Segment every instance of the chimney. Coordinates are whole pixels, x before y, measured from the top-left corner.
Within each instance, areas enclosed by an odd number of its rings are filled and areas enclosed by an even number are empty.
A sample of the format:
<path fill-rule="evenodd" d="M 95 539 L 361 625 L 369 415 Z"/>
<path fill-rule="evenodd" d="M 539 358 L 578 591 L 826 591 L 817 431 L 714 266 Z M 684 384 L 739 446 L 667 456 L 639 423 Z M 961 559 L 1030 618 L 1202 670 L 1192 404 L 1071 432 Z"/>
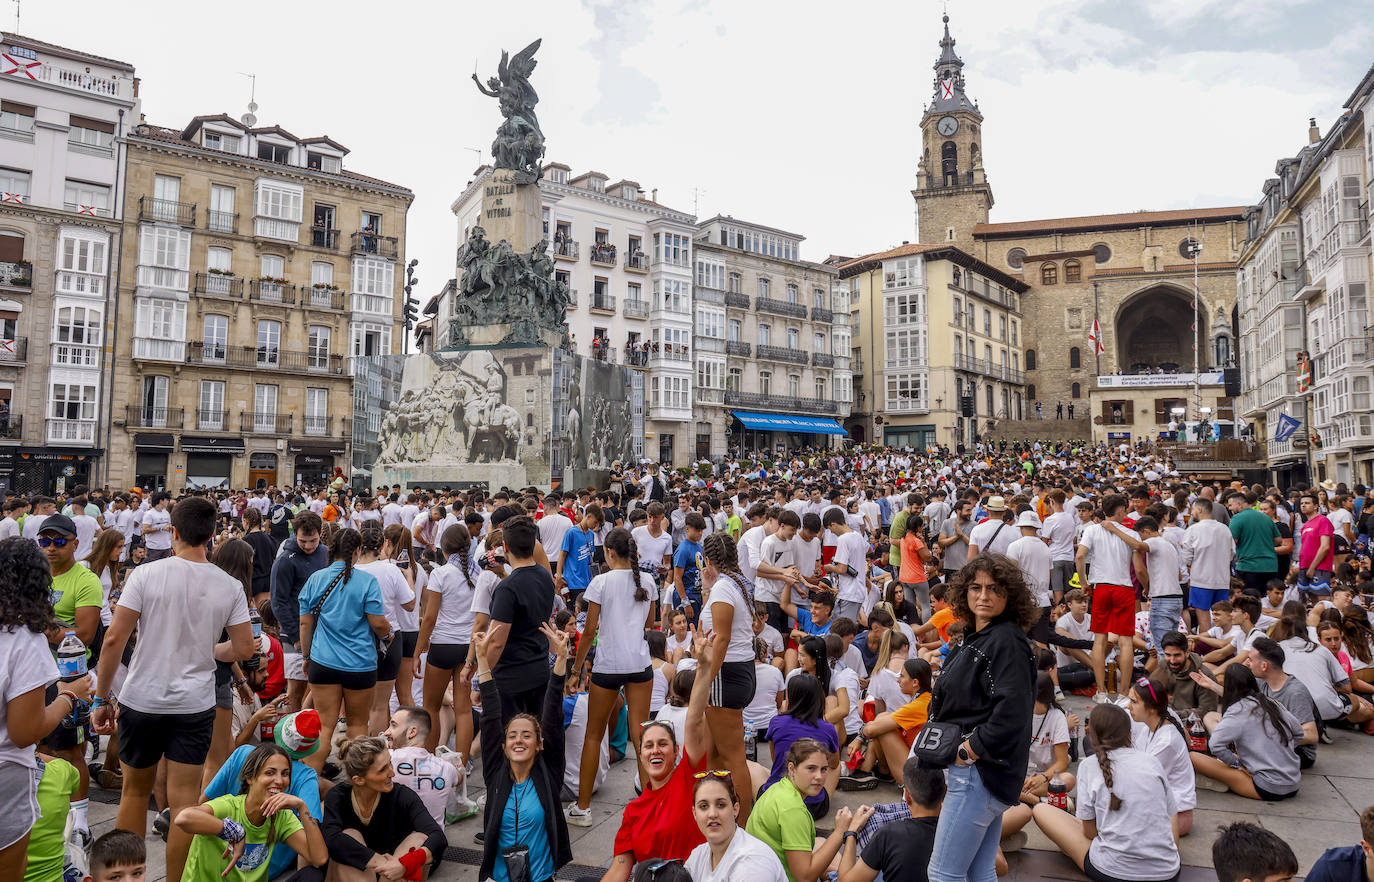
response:
<path fill-rule="evenodd" d="M 903 240 L 901 244 L 904 246 L 910 244 L 908 240 Z"/>
<path fill-rule="evenodd" d="M 1318 143 L 1321 139 L 1321 135 L 1320 130 L 1316 123 L 1315 118 L 1309 118 L 1309 128 L 1308 133 L 1309 139 L 1309 143 Z"/>
<path fill-rule="evenodd" d="M 657 188 L 653 188 L 651 192 L 652 193 L 651 197 L 651 201 L 657 203 Z"/>

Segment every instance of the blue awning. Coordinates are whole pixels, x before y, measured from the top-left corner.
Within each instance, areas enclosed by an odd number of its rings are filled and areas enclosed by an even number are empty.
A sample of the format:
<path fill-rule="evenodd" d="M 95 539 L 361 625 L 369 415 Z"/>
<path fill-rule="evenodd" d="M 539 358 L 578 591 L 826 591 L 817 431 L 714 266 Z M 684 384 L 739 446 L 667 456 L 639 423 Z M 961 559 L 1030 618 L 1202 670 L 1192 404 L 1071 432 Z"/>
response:
<path fill-rule="evenodd" d="M 746 428 L 764 430 L 777 430 L 801 433 L 818 434 L 847 435 L 847 431 L 834 420 L 825 418 L 739 411 L 733 411 L 732 415 L 740 421 Z"/>

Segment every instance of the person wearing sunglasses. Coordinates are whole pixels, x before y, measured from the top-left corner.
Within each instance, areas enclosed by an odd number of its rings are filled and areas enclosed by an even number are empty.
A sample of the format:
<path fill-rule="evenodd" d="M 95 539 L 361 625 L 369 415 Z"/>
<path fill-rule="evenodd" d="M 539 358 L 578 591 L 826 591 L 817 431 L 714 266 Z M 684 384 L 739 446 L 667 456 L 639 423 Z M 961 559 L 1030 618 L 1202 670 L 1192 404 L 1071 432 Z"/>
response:
<path fill-rule="evenodd" d="M 730 772 L 723 770 L 710 770 L 696 773 L 693 791 L 693 814 L 697 825 L 706 841 L 692 851 L 685 864 L 694 882 L 733 882 L 738 879 L 753 882 L 785 882 L 785 873 L 776 855 L 768 846 L 738 826 L 739 800 Z"/>

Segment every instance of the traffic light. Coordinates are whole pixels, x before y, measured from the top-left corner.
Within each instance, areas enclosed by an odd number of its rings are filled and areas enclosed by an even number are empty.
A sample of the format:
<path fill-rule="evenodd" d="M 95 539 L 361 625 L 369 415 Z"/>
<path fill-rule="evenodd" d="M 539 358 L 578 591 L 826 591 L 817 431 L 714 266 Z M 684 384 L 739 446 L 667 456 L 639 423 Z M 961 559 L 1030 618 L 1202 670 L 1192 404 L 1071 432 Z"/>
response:
<path fill-rule="evenodd" d="M 418 306 L 418 299 L 408 296 L 405 301 L 404 310 L 404 324 L 405 330 L 408 334 L 419 322 Z"/>

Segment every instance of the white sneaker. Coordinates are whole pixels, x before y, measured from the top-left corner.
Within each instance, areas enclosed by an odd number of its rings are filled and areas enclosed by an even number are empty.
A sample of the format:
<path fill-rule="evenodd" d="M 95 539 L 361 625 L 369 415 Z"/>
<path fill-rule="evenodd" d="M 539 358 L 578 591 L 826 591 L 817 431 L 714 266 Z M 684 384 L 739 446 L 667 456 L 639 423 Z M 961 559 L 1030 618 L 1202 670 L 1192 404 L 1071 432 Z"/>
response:
<path fill-rule="evenodd" d="M 1018 852 L 1026 846 L 1028 842 L 1028 834 L 1023 831 L 1017 831 L 1000 840 L 999 846 L 1004 854 L 1008 854 Z"/>
<path fill-rule="evenodd" d="M 1097 704 L 1104 704 L 1112 702 L 1109 696 L 1105 691 L 1098 691 L 1093 696 L 1092 701 Z"/>
<path fill-rule="evenodd" d="M 590 809 L 583 810 L 578 808 L 575 803 L 568 806 L 565 813 L 567 822 L 573 825 L 583 827 L 589 827 L 593 825 Z"/>
<path fill-rule="evenodd" d="M 1054 694 L 1056 701 L 1062 703 L 1065 699 L 1065 695 L 1062 690 L 1056 687 Z"/>

